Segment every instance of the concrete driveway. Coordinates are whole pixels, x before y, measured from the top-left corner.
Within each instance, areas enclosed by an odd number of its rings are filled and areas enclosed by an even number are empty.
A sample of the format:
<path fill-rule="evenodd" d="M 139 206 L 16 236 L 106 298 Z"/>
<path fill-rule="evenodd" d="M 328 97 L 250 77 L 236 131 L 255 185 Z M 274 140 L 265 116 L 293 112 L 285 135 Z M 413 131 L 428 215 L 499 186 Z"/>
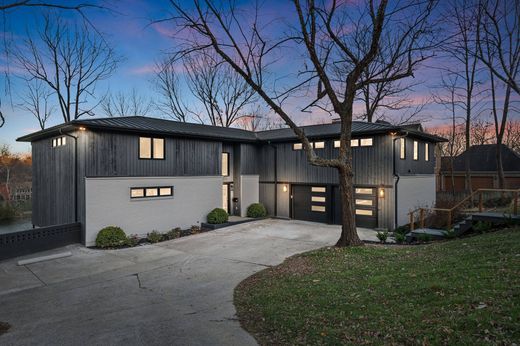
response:
<path fill-rule="evenodd" d="M 152 245 L 121 250 L 105 251 L 89 249 L 79 246 L 70 246 L 53 252 L 70 251 L 74 254 L 70 257 L 16 267 L 16 261 L 0 262 L 0 321 L 10 323 L 11 329 L 0 337 L 0 345 L 226 345 L 244 345 L 255 344 L 255 340 L 241 328 L 236 318 L 233 303 L 233 290 L 238 283 L 250 275 L 267 267 L 278 264 L 291 255 L 334 244 L 340 233 L 340 227 L 304 222 L 268 219 Z M 361 237 L 368 240 L 375 240 L 375 231 L 359 230 Z"/>

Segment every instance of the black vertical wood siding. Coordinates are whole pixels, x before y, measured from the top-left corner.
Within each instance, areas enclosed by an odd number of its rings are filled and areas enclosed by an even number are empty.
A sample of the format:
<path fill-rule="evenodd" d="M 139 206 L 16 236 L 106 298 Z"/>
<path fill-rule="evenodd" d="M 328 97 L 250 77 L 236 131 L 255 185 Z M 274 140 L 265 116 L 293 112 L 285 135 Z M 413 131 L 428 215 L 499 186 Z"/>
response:
<path fill-rule="evenodd" d="M 429 143 L 429 161 L 425 161 L 425 140 L 416 139 L 409 137 L 405 137 L 405 149 L 406 155 L 404 160 L 400 159 L 400 143 L 398 139 L 395 144 L 396 158 L 396 170 L 398 174 L 403 175 L 430 174 L 434 174 L 435 158 L 435 143 Z M 418 160 L 413 160 L 413 143 L 415 139 L 418 143 Z"/>

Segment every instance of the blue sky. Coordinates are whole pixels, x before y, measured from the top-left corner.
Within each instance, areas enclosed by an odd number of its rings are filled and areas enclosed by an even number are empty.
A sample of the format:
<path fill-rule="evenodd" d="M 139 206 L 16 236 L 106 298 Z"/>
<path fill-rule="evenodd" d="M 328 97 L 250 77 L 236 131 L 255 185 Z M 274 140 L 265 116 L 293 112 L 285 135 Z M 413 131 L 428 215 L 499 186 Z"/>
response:
<path fill-rule="evenodd" d="M 171 37 L 173 30 L 168 23 L 150 25 L 152 19 L 165 18 L 169 8 L 168 1 L 121 0 L 112 2 L 107 2 L 114 11 L 87 10 L 88 17 L 98 30 L 104 33 L 109 41 L 124 59 L 115 73 L 111 78 L 98 84 L 96 91 L 99 97 L 108 91 L 115 92 L 121 91 L 127 92 L 134 88 L 141 94 L 153 99 L 157 97 L 152 87 L 153 69 L 154 63 L 174 48 L 174 42 Z M 7 143 L 17 152 L 26 152 L 30 150 L 30 144 L 14 142 L 17 137 L 38 130 L 38 123 L 31 115 L 10 106 L 11 101 L 16 104 L 17 95 L 22 91 L 20 80 L 11 74 L 11 93 L 7 95 L 4 91 L 6 85 L 5 74 L 1 73 L 0 80 L 2 91 L 2 110 L 6 118 L 6 124 L 0 130 L 0 144 Z M 19 42 L 29 32 L 36 30 L 38 19 L 41 15 L 41 9 L 19 9 L 8 14 L 2 31 L 15 42 Z M 416 81 L 425 82 L 410 95 L 413 100 L 423 100 L 429 98 L 433 85 L 438 84 L 440 73 L 436 68 L 440 63 L 438 59 L 432 59 L 416 75 Z M 268 16 L 290 16 L 292 9 L 290 2 L 285 3 L 272 0 L 265 3 Z M 445 121 L 444 112 L 440 106 L 431 104 L 424 109 L 424 116 L 430 119 L 429 125 L 434 126 Z M 296 114 L 297 120 L 304 125 L 314 121 L 327 121 L 327 116 L 315 117 L 305 114 Z M 293 65 L 292 59 L 285 59 L 279 67 L 280 71 Z M 5 54 L 2 54 L 0 61 L 0 71 L 5 71 L 7 66 Z M 48 126 L 60 123 L 61 116 L 56 115 L 49 121 Z M 77 19 L 77 15 L 61 12 L 63 16 L 72 21 Z M 17 72 L 12 60 L 9 64 L 12 72 Z M 518 113 L 513 116 L 518 118 Z"/>

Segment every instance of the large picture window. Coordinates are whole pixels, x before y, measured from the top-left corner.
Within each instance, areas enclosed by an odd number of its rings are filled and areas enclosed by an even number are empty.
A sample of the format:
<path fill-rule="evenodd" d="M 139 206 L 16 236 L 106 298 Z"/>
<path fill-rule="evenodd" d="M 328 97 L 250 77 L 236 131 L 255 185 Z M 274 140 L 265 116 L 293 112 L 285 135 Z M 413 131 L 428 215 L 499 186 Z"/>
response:
<path fill-rule="evenodd" d="M 156 159 L 161 160 L 165 158 L 164 147 L 164 138 L 139 137 L 139 159 Z"/>

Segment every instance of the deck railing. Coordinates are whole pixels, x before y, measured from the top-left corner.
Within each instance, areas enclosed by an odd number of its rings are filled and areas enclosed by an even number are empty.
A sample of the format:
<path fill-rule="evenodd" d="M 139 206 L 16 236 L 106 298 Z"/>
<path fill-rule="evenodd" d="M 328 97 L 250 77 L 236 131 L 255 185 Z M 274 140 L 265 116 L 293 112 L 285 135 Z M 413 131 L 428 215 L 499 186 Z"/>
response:
<path fill-rule="evenodd" d="M 484 196 L 487 193 L 501 194 L 502 195 L 507 194 L 512 195 L 512 208 L 511 207 L 511 201 L 507 207 L 512 209 L 508 213 L 514 215 L 518 215 L 518 198 L 520 193 L 520 189 L 477 189 L 450 208 L 422 207 L 416 209 L 409 212 L 409 225 L 412 232 L 415 228 L 415 224 L 418 223 L 420 228 L 424 228 L 428 219 L 438 225 L 443 223 L 443 216 L 446 216 L 446 222 L 444 227 L 449 230 L 456 221 L 456 217 L 460 215 L 469 214 L 477 212 L 482 212 L 486 209 L 485 205 Z M 487 208 L 496 210 L 496 206 Z M 470 208 L 464 209 L 469 204 Z"/>

